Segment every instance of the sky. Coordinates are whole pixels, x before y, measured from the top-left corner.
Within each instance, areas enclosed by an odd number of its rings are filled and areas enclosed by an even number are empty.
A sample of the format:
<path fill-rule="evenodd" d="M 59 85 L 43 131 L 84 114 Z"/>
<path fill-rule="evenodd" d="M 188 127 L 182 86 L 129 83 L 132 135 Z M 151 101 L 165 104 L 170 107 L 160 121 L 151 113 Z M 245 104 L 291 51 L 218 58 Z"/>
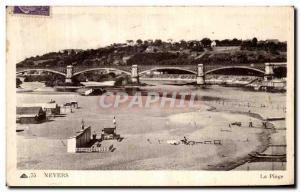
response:
<path fill-rule="evenodd" d="M 14 61 L 18 62 L 28 57 L 44 54 L 48 52 L 57 51 L 65 49 L 92 49 L 102 47 L 114 43 L 123 43 L 127 40 L 148 39 L 157 39 L 178 41 L 182 39 L 187 40 L 200 40 L 205 37 L 213 39 L 230 39 L 234 38 L 243 39 L 251 39 L 256 36 L 259 40 L 272 39 L 278 39 L 282 41 L 287 41 L 291 35 L 293 18 L 293 9 L 285 7 L 233 7 L 229 8 L 219 7 L 51 7 L 51 17 L 13 15 L 8 10 L 7 17 L 7 49 L 13 55 Z"/>

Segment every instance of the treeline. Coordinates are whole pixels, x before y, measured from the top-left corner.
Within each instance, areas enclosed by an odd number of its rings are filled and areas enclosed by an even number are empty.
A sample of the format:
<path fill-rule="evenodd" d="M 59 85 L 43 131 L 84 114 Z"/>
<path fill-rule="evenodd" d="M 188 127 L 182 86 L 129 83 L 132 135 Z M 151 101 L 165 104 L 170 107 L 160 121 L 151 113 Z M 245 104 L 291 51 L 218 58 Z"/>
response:
<path fill-rule="evenodd" d="M 260 63 L 271 62 L 286 62 L 286 52 L 281 52 L 274 54 L 264 51 L 259 51 L 239 50 L 241 51 L 236 51 L 233 53 L 229 52 L 215 53 L 208 53 L 201 58 L 199 59 L 193 60 L 191 63 L 195 64 L 199 63 L 212 64 L 221 64 L 225 65 L 240 64 Z"/>
<path fill-rule="evenodd" d="M 248 40 L 233 39 L 217 40 L 212 40 L 208 38 L 202 38 L 204 39 L 187 41 L 183 40 L 177 41 L 170 39 L 163 41 L 159 39 L 153 40 L 143 40 L 139 39 L 135 41 L 129 40 L 125 43 L 116 43 L 102 48 L 85 50 L 79 50 L 73 49 L 56 52 L 52 52 L 39 56 L 27 58 L 16 65 L 19 67 L 66 67 L 67 65 L 96 67 L 106 65 L 128 65 L 137 64 L 141 65 L 146 64 L 175 64 L 177 65 L 196 62 L 200 61 L 206 63 L 218 62 L 221 63 L 230 61 L 234 63 L 260 62 L 277 61 L 286 61 L 286 56 L 287 46 L 286 42 L 281 42 L 274 40 L 259 41 L 255 38 Z M 233 51 L 229 54 L 219 55 L 218 53 L 210 54 L 210 52 L 216 52 L 213 47 L 225 47 L 238 46 L 241 51 L 237 52 Z M 203 52 L 208 53 L 204 56 L 210 55 L 210 57 L 198 58 Z M 248 51 L 252 52 L 250 55 Z"/>
<path fill-rule="evenodd" d="M 65 78 L 63 76 L 55 74 L 51 74 L 53 75 L 31 75 L 27 76 L 24 78 L 24 82 L 34 82 L 36 81 L 41 82 L 45 82 L 45 84 L 46 86 L 51 87 L 61 85 L 65 85 Z"/>
<path fill-rule="evenodd" d="M 240 40 L 235 38 L 231 40 L 230 39 L 220 40 L 215 40 L 217 46 L 241 46 L 241 49 L 244 50 L 262 50 L 272 52 L 277 52 L 275 51 L 282 52 L 286 52 L 287 50 L 287 43 L 285 42 L 281 42 L 277 40 L 272 40 L 258 41 L 257 37 L 250 40 Z"/>
<path fill-rule="evenodd" d="M 140 53 L 136 54 L 130 58 L 127 62 L 130 65 L 141 63 L 144 65 L 175 65 L 190 64 L 192 60 L 191 60 L 187 54 L 183 54 L 166 52 L 160 52 L 158 53 Z"/>
<path fill-rule="evenodd" d="M 93 71 L 90 72 L 82 73 L 76 76 L 75 76 L 73 80 L 80 82 L 91 81 L 99 82 L 115 80 L 116 79 L 116 75 L 115 73 L 99 74 L 97 72 Z"/>
<path fill-rule="evenodd" d="M 253 40 L 242 41 L 241 45 L 241 49 L 244 50 L 244 49 L 247 50 L 255 51 L 260 50 L 266 51 L 275 54 L 280 54 L 280 52 L 286 52 L 287 50 L 287 46 L 286 42 L 280 42 L 275 40 L 273 41 L 259 41 L 255 38 L 251 39 Z"/>

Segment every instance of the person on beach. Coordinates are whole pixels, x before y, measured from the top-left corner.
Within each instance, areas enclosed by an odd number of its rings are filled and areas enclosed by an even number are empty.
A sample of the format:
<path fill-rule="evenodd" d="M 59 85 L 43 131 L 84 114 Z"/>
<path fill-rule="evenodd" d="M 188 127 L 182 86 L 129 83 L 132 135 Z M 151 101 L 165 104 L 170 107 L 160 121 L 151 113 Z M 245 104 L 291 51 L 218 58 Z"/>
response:
<path fill-rule="evenodd" d="M 263 121 L 262 124 L 264 129 L 265 128 L 266 130 L 267 126 L 267 121 Z"/>
<path fill-rule="evenodd" d="M 81 129 L 83 130 L 85 126 L 84 124 L 84 120 L 82 118 L 81 125 Z"/>
<path fill-rule="evenodd" d="M 187 139 L 184 135 L 184 141 L 187 142 Z"/>
<path fill-rule="evenodd" d="M 253 128 L 251 127 L 253 127 L 253 122 L 252 124 L 251 118 L 249 122 L 249 127 Z"/>

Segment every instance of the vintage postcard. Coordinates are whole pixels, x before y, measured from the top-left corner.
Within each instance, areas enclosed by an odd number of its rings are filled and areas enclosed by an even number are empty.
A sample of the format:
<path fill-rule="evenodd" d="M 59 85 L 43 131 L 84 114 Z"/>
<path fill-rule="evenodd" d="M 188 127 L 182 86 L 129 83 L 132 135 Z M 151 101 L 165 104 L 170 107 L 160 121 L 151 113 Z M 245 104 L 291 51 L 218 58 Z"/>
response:
<path fill-rule="evenodd" d="M 294 7 L 157 7 L 82 7 L 60 6 L 11 6 L 6 8 L 7 102 L 7 186 L 253 186 L 294 185 Z"/>

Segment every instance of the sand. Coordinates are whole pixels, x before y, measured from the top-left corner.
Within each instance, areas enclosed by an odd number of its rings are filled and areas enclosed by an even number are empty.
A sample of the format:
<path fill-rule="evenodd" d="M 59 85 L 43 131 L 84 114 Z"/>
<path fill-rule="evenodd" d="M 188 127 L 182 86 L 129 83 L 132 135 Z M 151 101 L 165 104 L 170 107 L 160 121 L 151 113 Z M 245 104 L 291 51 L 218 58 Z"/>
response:
<path fill-rule="evenodd" d="M 266 136 L 271 133 L 261 128 L 261 120 L 246 113 L 249 109 L 241 106 L 235 108 L 231 107 L 225 107 L 217 101 L 198 101 L 200 109 L 160 109 L 155 107 L 148 109 L 104 109 L 99 106 L 99 96 L 84 97 L 71 93 L 62 94 L 58 93 L 47 94 L 25 93 L 17 93 L 17 103 L 46 102 L 52 99 L 59 104 L 72 100 L 78 100 L 80 108 L 71 113 L 67 113 L 65 117 L 57 117 L 41 124 L 17 125 L 19 129 L 25 127 L 25 131 L 17 133 L 18 169 L 47 169 L 104 170 L 218 170 L 226 170 L 234 168 L 243 163 L 241 160 L 247 159 L 249 153 L 266 149 Z M 112 126 L 112 119 L 115 114 L 117 121 L 117 132 L 125 139 L 121 142 L 114 141 L 104 142 L 103 145 L 114 145 L 116 151 L 107 153 L 85 153 L 75 154 L 67 153 L 66 144 L 66 139 L 80 129 L 80 123 L 83 118 L 87 125 L 92 125 L 92 130 L 99 133 L 103 127 Z M 280 95 L 280 99 L 274 98 L 267 93 L 259 93 L 245 94 L 240 90 L 235 90 L 230 93 L 231 88 L 224 92 L 223 88 L 214 88 L 205 90 L 191 90 L 202 96 L 220 97 L 222 100 L 239 102 L 248 101 L 257 105 L 271 99 L 275 105 L 285 99 L 284 95 Z M 184 137 L 199 142 L 220 140 L 223 145 L 205 144 L 197 144 L 190 146 L 181 144 L 176 146 L 168 144 L 166 140 L 179 140 Z M 168 86 L 169 90 L 190 91 L 192 87 L 180 86 Z M 243 123 L 241 127 L 236 126 L 228 127 L 229 123 L 237 120 Z M 216 107 L 215 111 L 207 111 L 208 105 Z M 247 127 L 249 120 L 253 121 L 254 128 Z M 145 88 L 155 90 L 154 86 Z M 163 85 L 159 90 L 166 90 Z M 258 112 L 251 108 L 252 112 Z"/>

